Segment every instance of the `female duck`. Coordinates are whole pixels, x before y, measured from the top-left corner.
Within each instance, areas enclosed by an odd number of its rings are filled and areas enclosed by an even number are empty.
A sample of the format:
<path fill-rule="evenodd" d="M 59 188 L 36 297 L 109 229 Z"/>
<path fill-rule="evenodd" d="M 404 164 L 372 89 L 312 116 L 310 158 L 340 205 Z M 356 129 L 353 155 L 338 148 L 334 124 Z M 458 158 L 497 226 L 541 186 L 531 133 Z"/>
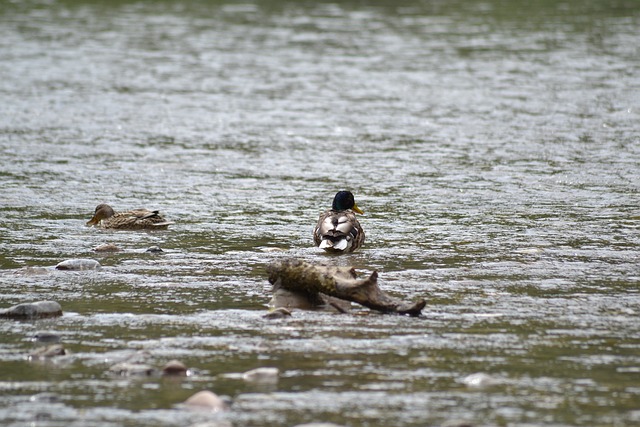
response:
<path fill-rule="evenodd" d="M 313 233 L 314 237 L 314 241 L 317 246 L 329 252 L 352 252 L 361 246 L 365 239 L 365 234 L 354 213 L 365 214 L 355 203 L 354 197 L 352 193 L 348 191 L 339 191 L 335 196 L 332 204 L 332 208 L 321 214 Z"/>
<path fill-rule="evenodd" d="M 94 226 L 106 229 L 134 230 L 151 229 L 165 229 L 174 222 L 167 221 L 159 215 L 159 211 L 152 211 L 145 209 L 137 209 L 124 212 L 115 212 L 108 204 L 101 204 L 96 207 L 94 215 L 86 224 L 88 226 Z"/>

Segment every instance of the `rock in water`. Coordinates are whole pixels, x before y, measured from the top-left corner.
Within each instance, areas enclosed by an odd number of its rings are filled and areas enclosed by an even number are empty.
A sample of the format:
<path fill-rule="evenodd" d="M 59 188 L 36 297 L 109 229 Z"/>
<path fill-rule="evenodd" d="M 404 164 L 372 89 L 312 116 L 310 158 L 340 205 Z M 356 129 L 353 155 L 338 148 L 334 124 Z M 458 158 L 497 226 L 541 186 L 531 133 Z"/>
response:
<path fill-rule="evenodd" d="M 30 353 L 29 358 L 30 360 L 50 358 L 57 356 L 66 355 L 67 353 L 63 346 L 60 344 L 55 344 L 48 346 L 39 348 Z"/>
<path fill-rule="evenodd" d="M 274 309 L 261 317 L 271 320 L 287 318 L 292 316 L 291 311 L 283 307 L 279 307 Z"/>
<path fill-rule="evenodd" d="M 120 362 L 114 365 L 109 368 L 109 372 L 112 374 L 122 376 L 149 376 L 155 374 L 155 369 L 151 366 L 141 363 Z"/>
<path fill-rule="evenodd" d="M 248 382 L 259 383 L 274 383 L 278 382 L 279 378 L 279 369 L 275 367 L 261 367 L 248 371 L 243 374 L 243 380 Z"/>
<path fill-rule="evenodd" d="M 117 252 L 122 250 L 119 247 L 114 244 L 109 243 L 107 244 L 103 244 L 98 246 L 93 249 L 93 251 L 98 252 Z"/>
<path fill-rule="evenodd" d="M 57 403 L 61 402 L 61 400 L 60 396 L 54 393 L 44 392 L 30 396 L 29 400 L 30 402 L 41 403 Z"/>
<path fill-rule="evenodd" d="M 485 388 L 493 386 L 499 384 L 500 382 L 499 380 L 488 374 L 481 372 L 471 374 L 465 377 L 461 380 L 462 383 L 471 388 Z"/>
<path fill-rule="evenodd" d="M 28 266 L 20 268 L 14 272 L 14 274 L 19 275 L 31 276 L 36 275 L 44 275 L 49 274 L 50 270 L 44 267 L 39 267 Z"/>
<path fill-rule="evenodd" d="M 43 343 L 57 343 L 61 341 L 61 335 L 55 332 L 45 331 L 36 332 L 32 338 L 32 341 L 35 341 Z"/>
<path fill-rule="evenodd" d="M 226 411 L 228 408 L 228 406 L 224 400 L 214 393 L 210 391 L 205 390 L 197 393 L 188 398 L 183 404 L 190 409 L 201 410 L 208 410 L 214 412 Z"/>
<path fill-rule="evenodd" d="M 186 376 L 188 372 L 187 366 L 181 362 L 177 360 L 172 360 L 163 366 L 162 370 L 162 374 L 166 376 Z"/>
<path fill-rule="evenodd" d="M 18 319 L 29 319 L 51 317 L 62 316 L 62 309 L 59 303 L 52 301 L 38 301 L 40 302 L 18 304 L 9 308 L 0 310 L 0 317 Z"/>
<path fill-rule="evenodd" d="M 101 268 L 100 263 L 94 260 L 90 259 L 70 259 L 61 262 L 57 264 L 55 268 L 58 270 L 71 270 L 75 271 L 94 270 Z"/>
<path fill-rule="evenodd" d="M 454 419 L 443 422 L 440 427 L 474 427 L 472 423 L 471 422 L 466 420 L 461 420 Z"/>

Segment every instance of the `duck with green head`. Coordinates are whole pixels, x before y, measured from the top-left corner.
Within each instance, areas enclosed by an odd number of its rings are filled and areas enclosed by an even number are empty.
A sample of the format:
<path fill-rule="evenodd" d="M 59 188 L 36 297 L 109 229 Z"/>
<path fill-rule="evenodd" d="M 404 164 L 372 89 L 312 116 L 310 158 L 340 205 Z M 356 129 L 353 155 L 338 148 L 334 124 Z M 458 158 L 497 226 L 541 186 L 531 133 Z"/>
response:
<path fill-rule="evenodd" d="M 352 252 L 361 246 L 365 239 L 365 234 L 354 213 L 365 214 L 356 204 L 353 194 L 349 191 L 339 191 L 334 197 L 331 209 L 326 211 L 321 214 L 313 233 L 315 245 L 329 252 Z"/>
<path fill-rule="evenodd" d="M 152 211 L 147 209 L 138 209 L 122 212 L 115 212 L 108 204 L 99 204 L 95 209 L 94 216 L 85 224 L 88 226 L 94 226 L 106 229 L 135 230 L 165 229 L 174 222 L 164 220 L 157 210 Z"/>

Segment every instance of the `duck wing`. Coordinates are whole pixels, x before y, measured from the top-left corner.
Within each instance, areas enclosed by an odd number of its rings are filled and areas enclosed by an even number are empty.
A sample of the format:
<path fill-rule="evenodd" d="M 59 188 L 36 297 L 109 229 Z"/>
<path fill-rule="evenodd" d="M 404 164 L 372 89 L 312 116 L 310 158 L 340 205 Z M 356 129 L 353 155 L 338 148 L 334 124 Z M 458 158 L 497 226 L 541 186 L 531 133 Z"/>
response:
<path fill-rule="evenodd" d="M 103 222 L 104 228 L 122 229 L 137 230 L 142 229 L 165 228 L 174 222 L 167 221 L 160 215 L 158 210 L 153 211 L 146 209 L 137 209 L 129 211 L 117 213 Z"/>

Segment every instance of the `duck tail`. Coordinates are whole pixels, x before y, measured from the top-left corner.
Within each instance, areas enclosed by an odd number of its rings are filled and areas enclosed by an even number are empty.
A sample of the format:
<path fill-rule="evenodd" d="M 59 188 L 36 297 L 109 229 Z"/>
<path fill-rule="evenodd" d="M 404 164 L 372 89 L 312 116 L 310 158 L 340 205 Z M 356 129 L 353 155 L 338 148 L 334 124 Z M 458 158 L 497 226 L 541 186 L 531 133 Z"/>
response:
<path fill-rule="evenodd" d="M 338 251 L 343 251 L 347 248 L 348 244 L 347 239 L 343 237 L 334 241 L 329 238 L 325 238 L 320 242 L 319 248 L 324 249 L 328 249 Z"/>
<path fill-rule="evenodd" d="M 334 249 L 342 251 L 346 250 L 348 245 L 348 242 L 346 238 L 343 238 L 338 241 L 334 243 Z"/>

